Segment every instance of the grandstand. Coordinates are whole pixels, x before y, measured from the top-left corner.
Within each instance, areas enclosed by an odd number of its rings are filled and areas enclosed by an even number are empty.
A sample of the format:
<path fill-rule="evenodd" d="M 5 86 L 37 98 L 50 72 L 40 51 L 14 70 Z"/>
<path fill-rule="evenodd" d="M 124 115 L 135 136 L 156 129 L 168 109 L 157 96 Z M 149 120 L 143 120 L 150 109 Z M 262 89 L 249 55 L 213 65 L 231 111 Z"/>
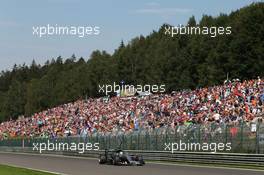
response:
<path fill-rule="evenodd" d="M 230 82 L 223 85 L 202 88 L 191 91 L 185 91 L 175 92 L 171 94 L 152 94 L 148 96 L 137 96 L 130 98 L 113 97 L 106 102 L 103 98 L 80 100 L 71 103 L 63 104 L 54 108 L 36 113 L 29 117 L 21 116 L 16 120 L 11 120 L 0 124 L 0 139 L 18 138 L 55 138 L 71 136 L 77 136 L 86 137 L 98 133 L 102 134 L 111 133 L 129 133 L 140 130 L 152 131 L 156 129 L 163 128 L 175 129 L 178 126 L 184 126 L 200 124 L 204 125 L 213 124 L 218 126 L 229 125 L 239 125 L 244 124 L 251 127 L 252 132 L 255 132 L 256 124 L 264 122 L 262 115 L 264 111 L 264 79 L 260 79 L 246 80 L 242 82 L 236 81 Z"/>

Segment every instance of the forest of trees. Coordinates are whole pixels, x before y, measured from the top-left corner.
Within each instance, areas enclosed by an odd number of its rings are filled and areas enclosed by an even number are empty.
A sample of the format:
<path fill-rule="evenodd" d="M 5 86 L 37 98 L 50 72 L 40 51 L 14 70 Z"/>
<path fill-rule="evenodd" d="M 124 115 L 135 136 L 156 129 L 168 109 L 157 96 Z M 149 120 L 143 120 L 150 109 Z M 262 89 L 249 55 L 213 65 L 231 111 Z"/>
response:
<path fill-rule="evenodd" d="M 15 65 L 12 70 L 0 72 L 0 121 L 14 119 L 21 115 L 29 116 L 33 113 L 61 104 L 87 97 L 96 97 L 103 94 L 98 94 L 98 84 L 111 84 L 123 80 L 128 84 L 165 84 L 168 92 L 175 90 L 185 89 L 189 88 L 193 89 L 222 83 L 226 79 L 226 75 L 229 74 L 230 78 L 251 79 L 260 76 L 264 77 L 264 3 L 255 3 L 231 13 L 230 15 L 221 14 L 217 17 L 204 15 L 200 21 L 196 22 L 195 18 L 191 17 L 187 23 L 191 26 L 232 26 L 232 35 L 219 35 L 215 38 L 205 35 L 178 35 L 173 38 L 164 34 L 164 27 L 168 24 L 164 24 L 158 31 L 154 31 L 146 37 L 140 36 L 133 39 L 126 45 L 122 42 L 112 55 L 104 51 L 94 51 L 86 62 L 84 58 L 76 58 L 74 55 L 70 58 L 64 58 L 60 57 L 48 61 L 43 65 L 38 65 L 34 60 L 30 66 L 24 65 Z"/>

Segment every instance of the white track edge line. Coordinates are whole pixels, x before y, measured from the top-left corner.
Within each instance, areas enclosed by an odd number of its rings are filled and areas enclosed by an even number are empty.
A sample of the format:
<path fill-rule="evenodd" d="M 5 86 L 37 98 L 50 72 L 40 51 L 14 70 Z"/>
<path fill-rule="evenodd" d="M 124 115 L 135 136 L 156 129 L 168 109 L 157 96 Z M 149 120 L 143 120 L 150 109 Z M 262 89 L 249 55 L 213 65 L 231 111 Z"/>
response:
<path fill-rule="evenodd" d="M 26 167 L 17 165 L 9 164 L 3 163 L 5 164 L 0 164 L 1 165 L 7 166 L 15 168 L 25 169 L 35 171 L 46 173 L 48 173 L 58 175 L 70 175 L 68 174 L 62 173 L 51 171 L 50 171 L 39 169 Z"/>
<path fill-rule="evenodd" d="M 167 163 L 149 161 L 151 162 L 146 161 L 150 164 L 166 165 L 173 166 L 182 166 L 203 168 L 220 169 L 240 170 L 245 171 L 251 171 L 260 172 L 264 172 L 264 170 L 256 169 L 243 168 L 235 167 L 216 166 L 215 167 L 203 165 L 193 165 L 186 163 L 187 164 L 173 163 Z M 38 156 L 55 157 L 63 157 L 75 159 L 81 159 L 92 160 L 96 160 L 96 158 L 84 157 L 73 156 L 61 155 L 46 154 L 28 153 L 10 152 L 6 152 L 0 151 L 0 153 L 8 154 L 29 155 Z"/>

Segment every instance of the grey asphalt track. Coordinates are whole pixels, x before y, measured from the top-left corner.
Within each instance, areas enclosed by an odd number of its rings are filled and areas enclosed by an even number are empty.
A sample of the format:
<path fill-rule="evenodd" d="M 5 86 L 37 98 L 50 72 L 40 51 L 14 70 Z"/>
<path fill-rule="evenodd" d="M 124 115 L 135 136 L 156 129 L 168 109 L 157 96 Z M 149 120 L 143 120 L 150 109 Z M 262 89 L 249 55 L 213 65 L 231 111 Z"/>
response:
<path fill-rule="evenodd" d="M 149 163 L 144 166 L 140 167 L 119 166 L 103 165 L 99 165 L 97 160 L 72 157 L 51 156 L 41 155 L 13 154 L 7 153 L 0 153 L 0 164 L 5 164 L 42 170 L 60 173 L 70 175 L 250 175 L 264 175 L 264 171 L 255 171 L 247 170 L 231 169 L 217 168 L 197 167 L 177 165 L 153 164 Z"/>

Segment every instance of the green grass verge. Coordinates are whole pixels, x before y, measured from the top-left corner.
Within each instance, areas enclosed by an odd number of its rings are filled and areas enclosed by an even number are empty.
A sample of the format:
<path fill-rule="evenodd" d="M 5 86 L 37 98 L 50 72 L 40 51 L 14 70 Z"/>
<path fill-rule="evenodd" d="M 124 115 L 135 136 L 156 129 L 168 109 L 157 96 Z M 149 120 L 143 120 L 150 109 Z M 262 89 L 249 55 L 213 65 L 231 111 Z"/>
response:
<path fill-rule="evenodd" d="M 38 171 L 35 171 L 23 168 L 11 167 L 13 166 L 0 165 L 0 175 L 56 175 L 54 174 Z"/>

